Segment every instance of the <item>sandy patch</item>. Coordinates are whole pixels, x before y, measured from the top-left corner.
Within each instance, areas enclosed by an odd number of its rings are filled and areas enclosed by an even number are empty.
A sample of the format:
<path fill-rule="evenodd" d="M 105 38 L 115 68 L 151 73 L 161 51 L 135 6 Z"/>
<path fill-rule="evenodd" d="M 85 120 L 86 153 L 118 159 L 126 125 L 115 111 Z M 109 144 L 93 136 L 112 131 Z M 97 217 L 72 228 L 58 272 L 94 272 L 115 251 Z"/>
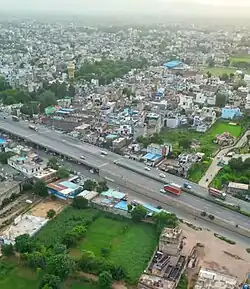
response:
<path fill-rule="evenodd" d="M 197 231 L 183 224 L 182 223 L 183 233 L 186 238 L 185 245 L 190 249 L 195 246 L 196 243 L 200 243 L 204 245 L 204 247 L 199 249 L 198 251 L 199 266 L 216 271 L 229 275 L 236 277 L 240 281 L 245 280 L 247 276 L 250 271 L 250 256 L 242 246 L 238 245 L 231 245 L 215 237 L 212 232 L 206 231 L 208 230 Z"/>
<path fill-rule="evenodd" d="M 56 200 L 54 201 L 50 199 L 45 199 L 45 200 L 41 202 L 31 209 L 30 214 L 40 217 L 47 217 L 47 213 L 50 209 L 54 209 L 58 214 L 66 205 L 67 207 L 67 203 L 63 202 L 64 201 Z"/>

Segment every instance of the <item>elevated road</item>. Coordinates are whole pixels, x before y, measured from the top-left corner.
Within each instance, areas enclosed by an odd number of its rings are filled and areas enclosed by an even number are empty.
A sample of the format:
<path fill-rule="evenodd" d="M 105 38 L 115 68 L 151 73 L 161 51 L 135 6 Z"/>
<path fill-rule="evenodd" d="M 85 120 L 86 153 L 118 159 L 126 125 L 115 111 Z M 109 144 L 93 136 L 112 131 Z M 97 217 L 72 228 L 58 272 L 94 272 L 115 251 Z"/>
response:
<path fill-rule="evenodd" d="M 107 156 L 102 156 L 98 147 L 83 143 L 66 135 L 55 132 L 40 126 L 38 132 L 30 130 L 27 122 L 14 122 L 9 118 L 6 119 L 0 114 L 0 130 L 5 131 L 24 139 L 28 141 L 55 151 L 84 163 L 89 166 L 104 170 L 112 174 L 118 175 L 122 178 L 136 184 L 139 184 L 148 188 L 158 194 L 163 185 L 157 170 L 152 168 L 150 172 L 146 172 L 142 163 L 123 158 L 120 156 L 111 152 L 108 152 Z M 249 218 L 232 211 L 223 208 L 218 205 L 209 202 L 189 194 L 184 193 L 178 198 L 183 202 L 225 219 L 231 222 L 245 227 L 250 229 L 250 225 Z M 228 197 L 228 202 L 241 205 L 242 209 L 250 211 L 250 204 L 236 199 Z M 169 181 L 182 185 L 186 180 L 170 174 L 166 174 L 166 181 Z M 205 188 L 201 187 L 196 184 L 192 184 L 194 192 L 207 196 L 207 191 Z M 118 163 L 122 163 L 134 169 L 132 170 L 114 164 L 114 162 Z M 87 160 L 83 161 L 80 158 L 81 154 L 85 156 Z"/>

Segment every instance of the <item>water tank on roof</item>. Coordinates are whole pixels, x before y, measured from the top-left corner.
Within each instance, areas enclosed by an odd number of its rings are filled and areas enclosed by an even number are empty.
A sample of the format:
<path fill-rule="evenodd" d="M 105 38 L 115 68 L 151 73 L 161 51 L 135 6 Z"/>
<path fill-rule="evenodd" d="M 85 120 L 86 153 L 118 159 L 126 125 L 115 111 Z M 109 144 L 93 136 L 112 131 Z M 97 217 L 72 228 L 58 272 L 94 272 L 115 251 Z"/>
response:
<path fill-rule="evenodd" d="M 250 289 L 250 285 L 248 284 L 244 284 L 242 288 L 245 289 Z"/>

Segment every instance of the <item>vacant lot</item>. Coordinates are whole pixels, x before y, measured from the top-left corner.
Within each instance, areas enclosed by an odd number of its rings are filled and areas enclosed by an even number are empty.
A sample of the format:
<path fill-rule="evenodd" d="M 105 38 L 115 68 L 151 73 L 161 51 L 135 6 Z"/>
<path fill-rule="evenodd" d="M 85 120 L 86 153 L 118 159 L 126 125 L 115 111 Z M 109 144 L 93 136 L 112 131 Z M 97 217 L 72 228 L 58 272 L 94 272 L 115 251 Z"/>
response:
<path fill-rule="evenodd" d="M 60 213 L 56 218 L 52 220 L 37 234 L 36 239 L 43 244 L 48 245 L 54 244 L 60 242 L 65 232 L 76 225 L 90 221 L 94 220 L 88 227 L 87 236 L 79 243 L 78 247 L 71 250 L 71 255 L 76 258 L 80 257 L 81 251 L 83 249 L 91 251 L 97 256 L 101 256 L 102 249 L 108 249 L 109 252 L 107 257 L 116 264 L 123 266 L 130 281 L 135 282 L 145 268 L 157 244 L 157 235 L 155 227 L 152 225 L 143 223 L 135 224 L 129 220 L 122 220 L 110 219 L 103 213 L 93 209 L 79 210 L 69 207 Z"/>
<path fill-rule="evenodd" d="M 196 231 L 182 224 L 184 231 L 184 235 L 187 239 L 186 240 L 187 245 L 191 248 L 198 242 L 204 245 L 203 251 L 200 255 L 199 261 L 199 265 L 204 268 L 211 269 L 222 273 L 227 274 L 234 276 L 238 278 L 240 282 L 244 280 L 247 276 L 250 271 L 250 255 L 246 253 L 246 250 L 240 245 L 231 245 L 215 237 L 213 233 L 206 230 L 200 231 Z M 220 233 L 223 235 L 223 232 Z"/>
<path fill-rule="evenodd" d="M 46 218 L 47 216 L 47 212 L 51 209 L 55 210 L 57 214 L 58 213 L 66 206 L 66 203 L 62 201 L 58 200 L 56 200 L 54 201 L 49 198 L 47 199 L 46 199 L 41 202 L 34 207 L 32 209 L 30 212 L 31 215 Z"/>
<path fill-rule="evenodd" d="M 19 266 L 15 263 L 9 262 L 8 260 L 8 263 L 2 262 L 0 262 L 0 288 L 7 289 L 33 289 L 38 288 L 38 284 L 39 284 L 38 278 L 35 272 L 31 271 L 30 269 Z"/>
<path fill-rule="evenodd" d="M 228 74 L 237 72 L 235 68 L 221 67 L 206 67 L 208 68 L 204 69 L 204 73 L 207 73 L 208 71 L 214 76 L 221 76 L 225 73 Z"/>
<path fill-rule="evenodd" d="M 235 137 L 239 137 L 242 131 L 242 127 L 239 125 L 230 125 L 230 123 L 226 122 L 217 122 L 212 126 L 208 132 L 208 133 L 213 135 L 214 137 L 218 134 L 221 134 L 225 132 L 228 132 Z"/>
<path fill-rule="evenodd" d="M 250 60 L 250 55 L 241 55 L 237 56 L 231 56 L 230 58 L 231 62 L 248 62 L 249 64 Z"/>

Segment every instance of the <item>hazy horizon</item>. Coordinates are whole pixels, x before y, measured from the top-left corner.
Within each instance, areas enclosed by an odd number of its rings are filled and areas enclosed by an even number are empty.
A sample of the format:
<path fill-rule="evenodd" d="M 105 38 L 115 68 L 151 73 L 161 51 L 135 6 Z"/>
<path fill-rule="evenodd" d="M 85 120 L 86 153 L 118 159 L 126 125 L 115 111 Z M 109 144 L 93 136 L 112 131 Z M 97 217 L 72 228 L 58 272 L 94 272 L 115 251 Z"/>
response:
<path fill-rule="evenodd" d="M 1 12 L 18 13 L 61 13 L 65 14 L 69 13 L 73 13 L 81 15 L 129 15 L 140 15 L 147 14 L 158 15 L 156 14 L 165 15 L 201 16 L 224 17 L 238 17 L 250 15 L 250 0 L 239 0 L 235 2 L 232 1 L 229 5 L 226 0 L 42 0 L 0 0 Z"/>

